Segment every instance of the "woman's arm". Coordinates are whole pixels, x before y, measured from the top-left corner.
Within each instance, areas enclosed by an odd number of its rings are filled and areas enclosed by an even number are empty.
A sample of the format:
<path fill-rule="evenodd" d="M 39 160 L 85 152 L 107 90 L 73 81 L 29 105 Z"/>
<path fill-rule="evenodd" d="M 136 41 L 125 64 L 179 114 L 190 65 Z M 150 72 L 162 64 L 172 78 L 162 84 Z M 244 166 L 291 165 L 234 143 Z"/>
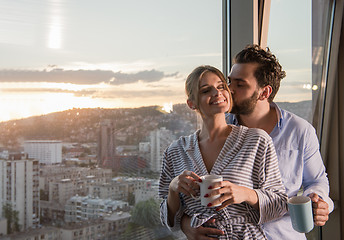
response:
<path fill-rule="evenodd" d="M 171 188 L 170 186 L 167 199 L 168 217 L 169 225 L 173 227 L 175 223 L 174 224 L 174 219 L 176 214 L 180 208 L 180 203 L 179 192 L 178 192 L 171 190 Z"/>
<path fill-rule="evenodd" d="M 175 224 L 175 219 L 176 215 L 182 214 L 182 208 L 181 204 L 180 193 L 182 193 L 188 196 L 197 195 L 195 189 L 198 189 L 199 187 L 196 181 L 201 181 L 198 175 L 191 171 L 186 170 L 181 174 L 175 177 L 175 171 L 173 165 L 173 161 L 178 160 L 174 154 L 174 159 L 169 158 L 168 149 L 164 152 L 163 159 L 162 168 L 159 183 L 159 197 L 163 199 L 163 200 L 160 206 L 161 220 L 163 225 L 173 227 Z M 181 215 L 177 218 L 180 219 Z"/>
<path fill-rule="evenodd" d="M 179 193 L 182 193 L 188 196 L 192 196 L 190 195 L 196 196 L 197 194 L 195 190 L 195 189 L 199 188 L 198 183 L 197 185 L 196 181 L 201 181 L 200 177 L 198 175 L 191 171 L 185 170 L 181 175 L 177 176 L 173 179 L 169 185 L 169 191 L 167 199 L 168 214 L 168 218 L 171 225 L 173 226 L 174 222 L 174 218 L 176 213 L 180 208 L 180 204 Z"/>
<path fill-rule="evenodd" d="M 277 157 L 273 143 L 270 137 L 267 140 L 265 150 L 261 157 L 261 161 L 259 173 L 259 188 L 255 190 L 258 196 L 259 200 L 259 207 L 260 217 L 259 224 L 267 222 L 280 217 L 284 215 L 288 211 L 287 202 L 288 198 L 286 194 L 284 185 L 283 185 L 280 173 L 279 168 Z"/>

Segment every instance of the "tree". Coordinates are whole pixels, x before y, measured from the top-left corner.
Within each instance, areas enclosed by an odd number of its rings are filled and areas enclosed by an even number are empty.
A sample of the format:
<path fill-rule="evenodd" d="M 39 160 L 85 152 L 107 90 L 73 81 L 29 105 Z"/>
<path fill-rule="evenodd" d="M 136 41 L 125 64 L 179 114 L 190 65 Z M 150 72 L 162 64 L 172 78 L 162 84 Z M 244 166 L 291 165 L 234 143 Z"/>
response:
<path fill-rule="evenodd" d="M 160 224 L 160 216 L 159 203 L 152 198 L 148 200 L 137 203 L 131 213 L 132 217 L 132 220 L 135 224 L 143 226 L 150 228 L 154 228 L 156 226 Z"/>
<path fill-rule="evenodd" d="M 133 193 L 129 192 L 127 202 L 128 200 L 129 205 L 132 206 L 135 204 L 135 195 Z"/>
<path fill-rule="evenodd" d="M 20 230 L 18 214 L 20 213 L 17 211 L 12 209 L 12 205 L 9 203 L 5 203 L 3 206 L 3 218 L 4 216 L 7 220 L 7 233 L 10 234 L 12 233 Z"/>

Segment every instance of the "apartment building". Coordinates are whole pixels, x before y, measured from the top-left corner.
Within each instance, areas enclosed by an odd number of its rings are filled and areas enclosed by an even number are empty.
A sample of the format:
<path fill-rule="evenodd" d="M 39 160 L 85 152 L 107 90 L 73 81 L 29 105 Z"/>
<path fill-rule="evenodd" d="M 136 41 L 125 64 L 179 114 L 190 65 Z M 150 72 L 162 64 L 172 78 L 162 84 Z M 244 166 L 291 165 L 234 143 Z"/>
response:
<path fill-rule="evenodd" d="M 89 195 L 103 199 L 110 199 L 128 201 L 130 194 L 135 194 L 135 190 L 145 189 L 149 188 L 152 180 L 148 179 L 139 178 L 123 177 L 115 177 L 110 182 L 101 184 L 95 184 L 89 187 Z"/>
<path fill-rule="evenodd" d="M 142 188 L 136 189 L 134 193 L 135 197 L 135 204 L 136 204 L 142 201 L 146 201 L 152 198 L 155 199 L 159 199 L 158 192 L 159 187 L 158 184 L 159 183 L 158 180 L 152 180 L 148 182 L 147 181 L 146 187 Z"/>
<path fill-rule="evenodd" d="M 24 152 L 28 154 L 30 158 L 34 158 L 38 160 L 42 164 L 54 164 L 61 163 L 62 161 L 62 141 L 52 140 L 32 140 L 28 141 L 24 141 Z"/>
<path fill-rule="evenodd" d="M 160 129 L 153 130 L 150 134 L 150 142 L 151 150 L 150 148 L 151 153 L 150 158 L 150 169 L 151 171 L 159 173 L 161 170 L 161 166 L 163 153 L 166 148 L 170 145 L 175 138 L 175 137 L 170 130 L 166 129 L 165 127 L 161 127 Z"/>
<path fill-rule="evenodd" d="M 126 202 L 118 200 L 105 199 L 101 199 L 88 196 L 83 197 L 81 196 L 75 196 L 66 202 L 65 207 L 65 223 L 72 222 L 77 222 L 94 220 L 103 218 L 114 212 L 125 211 L 129 211 L 129 204 Z"/>
<path fill-rule="evenodd" d="M 39 198 L 39 160 L 28 159 L 26 155 L 20 154 L 9 154 L 9 159 L 0 159 L 0 205 L 9 204 L 13 210 L 18 212 L 18 218 L 21 231 L 29 228 L 38 226 L 39 222 Z M 4 215 L 2 206 L 0 209 L 0 216 Z"/>
<path fill-rule="evenodd" d="M 0 240 L 64 240 L 61 236 L 61 230 L 58 228 L 50 226 L 45 226 L 47 227 L 42 227 L 33 229 L 29 229 L 25 231 L 18 233 L 13 234 L 2 237 L 0 237 Z"/>
<path fill-rule="evenodd" d="M 120 239 L 120 236 L 124 233 L 131 218 L 130 214 L 126 212 L 117 212 L 108 215 L 101 219 L 91 221 L 69 224 L 61 228 L 61 233 L 62 239 L 75 240 L 105 240 Z"/>
<path fill-rule="evenodd" d="M 77 194 L 80 195 L 87 195 L 89 192 L 89 188 L 94 184 L 100 184 L 105 183 L 110 181 L 112 176 L 112 170 L 110 169 L 93 168 L 71 167 L 60 166 L 42 166 L 40 173 L 40 189 L 44 190 L 47 193 L 49 201 L 55 201 L 60 203 L 64 203 L 71 197 Z"/>
<path fill-rule="evenodd" d="M 114 164 L 116 152 L 115 133 L 115 126 L 114 122 L 109 119 L 105 119 L 101 121 L 100 126 L 99 136 L 98 147 L 98 162 L 99 166 L 105 167 L 108 166 L 113 166 Z"/>

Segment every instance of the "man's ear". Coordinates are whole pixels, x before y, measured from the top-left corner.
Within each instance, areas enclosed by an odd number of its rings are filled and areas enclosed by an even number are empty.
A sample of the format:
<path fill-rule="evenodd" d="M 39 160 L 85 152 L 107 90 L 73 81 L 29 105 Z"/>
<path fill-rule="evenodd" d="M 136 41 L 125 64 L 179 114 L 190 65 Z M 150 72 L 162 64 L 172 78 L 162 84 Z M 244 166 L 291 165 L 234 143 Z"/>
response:
<path fill-rule="evenodd" d="M 192 101 L 188 99 L 187 101 L 187 105 L 188 105 L 190 109 L 195 110 L 196 108 Z"/>
<path fill-rule="evenodd" d="M 272 92 L 272 87 L 269 85 L 266 86 L 261 89 L 262 90 L 259 96 L 259 100 L 261 100 L 268 99 Z"/>

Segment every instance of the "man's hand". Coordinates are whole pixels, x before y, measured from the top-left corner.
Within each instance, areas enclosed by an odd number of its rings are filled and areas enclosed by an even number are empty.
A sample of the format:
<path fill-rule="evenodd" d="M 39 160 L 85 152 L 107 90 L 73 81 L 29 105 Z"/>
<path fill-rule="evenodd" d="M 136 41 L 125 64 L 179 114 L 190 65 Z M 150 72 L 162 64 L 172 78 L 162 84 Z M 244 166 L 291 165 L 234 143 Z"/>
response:
<path fill-rule="evenodd" d="M 201 226 L 197 228 L 192 228 L 190 222 L 191 224 L 191 217 L 188 216 L 184 214 L 181 220 L 181 228 L 183 232 L 186 236 L 188 240 L 210 240 L 219 239 L 215 237 L 210 237 L 213 236 L 219 236 L 224 234 L 224 232 L 216 228 L 209 227 L 205 227 Z M 212 219 L 205 223 L 210 225 L 214 223 L 215 221 L 216 220 Z"/>
<path fill-rule="evenodd" d="M 315 193 L 313 193 L 309 195 L 310 199 L 311 197 L 313 210 L 314 224 L 317 226 L 323 226 L 328 221 L 329 217 L 329 208 L 328 204 Z"/>

